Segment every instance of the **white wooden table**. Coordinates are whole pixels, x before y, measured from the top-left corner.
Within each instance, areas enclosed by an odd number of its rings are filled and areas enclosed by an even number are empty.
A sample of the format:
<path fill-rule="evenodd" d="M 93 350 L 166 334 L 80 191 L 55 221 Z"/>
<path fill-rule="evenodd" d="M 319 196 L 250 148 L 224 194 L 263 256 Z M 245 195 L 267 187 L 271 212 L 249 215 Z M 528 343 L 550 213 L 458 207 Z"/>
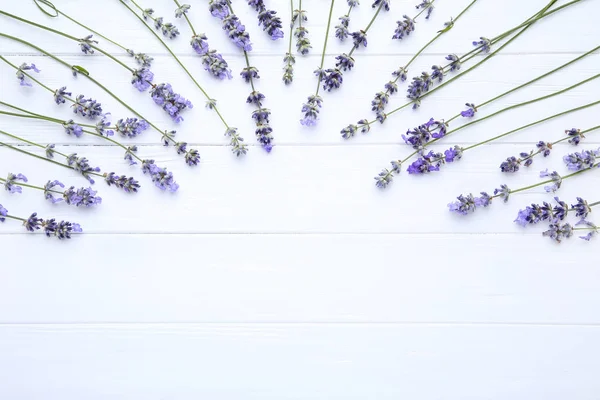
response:
<path fill-rule="evenodd" d="M 135 175 L 144 187 L 134 197 L 97 183 L 104 204 L 94 210 L 45 203 L 39 192 L 25 190 L 21 196 L 0 193 L 0 203 L 17 215 L 38 214 L 80 221 L 86 233 L 66 243 L 26 233 L 19 224 L 6 222 L 0 228 L 0 399 L 10 399 L 597 399 L 600 394 L 600 269 L 597 264 L 598 240 L 587 243 L 574 238 L 558 246 L 540 235 L 543 226 L 522 229 L 513 222 L 519 208 L 551 198 L 541 188 L 463 219 L 449 213 L 446 206 L 457 194 L 490 190 L 504 182 L 515 188 L 536 182 L 539 169 L 566 171 L 560 157 L 574 148 L 560 144 L 552 156 L 513 176 L 502 175 L 497 165 L 506 157 L 531 149 L 536 141 L 561 139 L 564 129 L 597 126 L 599 106 L 548 122 L 471 152 L 442 172 L 421 177 L 402 175 L 384 192 L 375 188 L 373 177 L 391 161 L 411 152 L 399 135 L 430 118 L 448 118 L 464 108 L 464 103 L 482 101 L 543 73 L 598 45 L 600 0 L 588 0 L 537 24 L 494 59 L 426 100 L 418 111 L 406 110 L 351 141 L 342 141 L 339 129 L 360 118 L 372 117 L 369 102 L 395 68 L 427 42 L 450 16 L 455 16 L 469 0 L 440 0 L 429 22 L 421 21 L 408 41 L 391 41 L 396 19 L 413 12 L 416 0 L 392 0 L 392 11 L 381 16 L 369 33 L 369 48 L 356 53 L 356 66 L 337 93 L 326 93 L 320 124 L 313 130 L 299 125 L 301 103 L 313 90 L 330 2 L 323 0 L 303 0 L 314 51 L 307 57 L 298 57 L 294 84 L 286 88 L 280 80 L 288 38 L 274 43 L 256 26 L 256 14 L 241 0 L 235 2 L 236 11 L 249 30 L 254 46 L 250 61 L 261 70 L 259 86 L 271 111 L 276 146 L 270 155 L 256 146 L 246 98 L 250 88 L 238 77 L 244 60 L 222 32 L 219 21 L 208 14 L 206 0 L 191 2 L 190 18 L 232 65 L 235 78 L 224 82 L 210 78 L 188 45 L 189 29 L 179 20 L 180 38 L 169 43 L 251 145 L 247 158 L 233 158 L 216 115 L 203 107 L 204 99 L 157 41 L 117 2 L 55 1 L 62 10 L 138 51 L 151 52 L 157 82 L 166 81 L 195 104 L 179 129 L 179 137 L 200 148 L 202 165 L 191 169 L 150 130 L 136 141 L 142 155 L 173 171 L 181 188 L 175 195 L 158 191 L 137 169 L 128 170 L 121 150 L 89 137 L 67 137 L 59 126 L 0 117 L 0 129 L 84 155 L 104 169 Z M 452 30 L 417 59 L 410 76 L 441 62 L 447 53 L 465 53 L 478 36 L 493 36 L 521 22 L 546 4 L 546 0 L 480 0 Z M 94 76 L 160 126 L 176 127 L 148 96 L 133 90 L 123 69 L 103 56 L 83 56 L 74 42 L 2 17 L 0 31 L 21 37 L 88 69 Z M 451 144 L 473 143 L 554 113 L 599 99 L 600 82 L 592 82 L 561 96 L 482 122 L 433 148 L 441 151 Z M 62 86 L 98 99 L 116 119 L 132 115 L 91 83 L 28 48 L 2 39 L 0 53 L 16 64 L 34 62 L 42 71 L 38 78 L 52 87 Z M 493 104 L 486 113 L 569 86 L 599 72 L 600 54 L 594 54 L 565 70 Z M 73 118 L 67 106 L 58 107 L 41 87 L 20 88 L 11 68 L 0 62 L 0 98 L 48 115 Z M 0 148 L 0 175 L 19 171 L 36 183 L 55 178 L 77 186 L 85 183 L 76 173 Z M 82 37 L 88 33 L 62 18 L 50 19 L 40 13 L 32 1 L 0 0 L 0 8 Z M 600 174 L 566 181 L 558 195 L 570 202 L 579 196 L 598 201 Z M 373 12 L 365 0 L 352 17 L 351 28 L 365 27 Z M 170 0 L 143 1 L 171 21 L 174 5 Z M 325 66 L 351 45 L 331 39 Z M 267 0 L 287 22 L 290 14 L 286 0 Z M 582 148 L 598 147 L 600 138 L 591 133 Z M 334 15 L 341 16 L 348 6 L 337 0 Z M 133 60 L 107 44 L 127 64 Z M 403 104 L 403 95 L 396 95 L 391 106 Z"/>

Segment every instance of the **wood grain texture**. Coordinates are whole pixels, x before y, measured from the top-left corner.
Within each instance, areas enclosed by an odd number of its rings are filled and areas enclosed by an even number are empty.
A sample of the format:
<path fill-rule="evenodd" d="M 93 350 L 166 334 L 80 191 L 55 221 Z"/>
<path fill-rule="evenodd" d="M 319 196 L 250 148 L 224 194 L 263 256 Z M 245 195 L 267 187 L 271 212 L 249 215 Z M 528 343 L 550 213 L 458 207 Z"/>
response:
<path fill-rule="evenodd" d="M 365 134 L 345 142 L 338 131 L 361 118 L 373 118 L 369 103 L 399 65 L 405 63 L 451 16 L 455 17 L 470 0 L 437 1 L 430 21 L 420 20 L 414 33 L 401 42 L 391 40 L 396 20 L 415 13 L 416 0 L 395 0 L 369 32 L 369 48 L 355 53 L 356 65 L 337 92 L 325 93 L 321 122 L 312 130 L 299 125 L 301 104 L 313 90 L 329 5 L 327 1 L 303 0 L 314 52 L 297 60 L 293 86 L 286 87 L 280 82 L 287 39 L 272 43 L 256 24 L 256 14 L 241 0 L 233 4 L 255 43 L 250 62 L 261 70 L 257 88 L 267 96 L 265 106 L 271 109 L 276 146 L 270 155 L 256 146 L 247 98 L 249 88 L 238 75 L 245 62 L 207 10 L 207 1 L 191 2 L 190 19 L 229 62 L 235 79 L 223 82 L 210 78 L 188 45 L 189 29 L 173 16 L 173 0 L 153 0 L 140 3 L 179 25 L 182 37 L 168 43 L 250 145 L 248 156 L 237 160 L 226 145 L 223 125 L 169 55 L 118 1 L 106 1 L 100 6 L 79 0 L 55 2 L 63 11 L 135 49 L 153 55 L 155 82 L 168 82 L 196 105 L 178 126 L 145 94 L 133 89 L 128 72 L 102 55 L 83 56 L 76 43 L 0 16 L 0 31 L 29 40 L 89 72 L 161 129 L 178 129 L 178 138 L 201 150 L 202 164 L 191 169 L 150 130 L 136 140 L 117 140 L 140 147 L 139 155 L 171 170 L 181 187 L 177 194 L 159 192 L 137 167 L 128 167 L 119 148 L 93 137 L 69 138 L 58 125 L 0 116 L 0 129 L 40 143 L 56 143 L 60 151 L 82 154 L 104 170 L 135 176 L 144 187 L 133 197 L 97 182 L 103 204 L 94 210 L 44 203 L 42 193 L 25 189 L 21 195 L 0 194 L 0 203 L 19 216 L 31 213 L 79 221 L 87 234 L 68 242 L 55 242 L 8 221 L 0 227 L 0 398 L 13 399 L 460 399 L 595 399 L 598 392 L 600 273 L 594 262 L 599 244 L 572 239 L 558 246 L 540 235 L 545 226 L 521 228 L 513 222 L 520 207 L 553 199 L 541 188 L 517 195 L 464 219 L 449 213 L 446 205 L 461 193 L 491 191 L 503 182 L 514 188 L 539 182 L 538 172 L 547 168 L 567 173 L 561 159 L 566 152 L 600 147 L 600 131 L 589 134 L 578 150 L 562 142 L 551 154 L 514 175 L 502 175 L 498 167 L 503 158 L 533 149 L 538 140 L 559 140 L 566 129 L 599 126 L 599 105 L 547 122 L 466 153 L 463 159 L 430 176 L 414 177 L 404 173 L 385 192 L 375 188 L 373 177 L 391 161 L 411 153 L 400 134 L 432 117 L 448 119 L 463 109 L 466 102 L 480 103 L 565 63 L 600 44 L 599 0 L 588 0 L 536 24 L 500 54 L 424 101 L 420 110 L 403 110 Z M 443 62 L 446 54 L 468 52 L 478 36 L 492 37 L 527 19 L 548 1 L 480 0 L 457 24 L 412 64 L 410 76 Z M 600 100 L 599 78 L 559 96 L 480 122 L 431 147 L 437 151 L 478 142 L 555 113 Z M 27 47 L 0 38 L 0 53 L 16 65 L 33 62 L 43 71 L 35 76 L 52 88 L 64 87 L 98 99 L 115 120 L 133 115 L 90 82 Z M 559 72 L 479 110 L 479 118 L 506 107 L 555 92 L 597 74 L 600 56 L 597 52 Z M 66 106 L 55 106 L 51 94 L 39 87 L 21 88 L 9 66 L 0 62 L 0 99 L 60 119 L 77 119 Z M 78 174 L 0 146 L 0 175 L 21 171 L 36 185 L 55 178 L 75 187 L 87 184 Z M 39 12 L 33 2 L 0 0 L 0 8 L 82 38 L 87 32 L 62 18 L 50 19 Z M 572 203 L 577 196 L 599 201 L 600 169 L 564 182 L 559 198 Z M 363 2 L 352 16 L 351 30 L 363 28 L 372 16 L 371 2 Z M 333 66 L 335 56 L 350 49 L 350 44 L 331 39 L 324 66 Z M 267 5 L 278 11 L 287 27 L 289 13 L 287 1 L 266 0 Z M 134 62 L 116 48 L 100 43 L 132 67 Z M 38 149 L 1 136 L 0 140 L 39 154 Z M 346 2 L 337 0 L 333 17 L 346 13 Z M 389 107 L 405 103 L 402 85 Z"/>

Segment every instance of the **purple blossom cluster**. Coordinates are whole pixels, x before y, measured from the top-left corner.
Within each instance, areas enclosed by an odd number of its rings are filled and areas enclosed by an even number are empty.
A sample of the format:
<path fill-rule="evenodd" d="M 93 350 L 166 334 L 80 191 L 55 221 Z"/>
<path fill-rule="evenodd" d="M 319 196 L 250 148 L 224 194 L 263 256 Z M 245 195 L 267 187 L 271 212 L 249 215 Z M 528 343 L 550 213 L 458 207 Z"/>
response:
<path fill-rule="evenodd" d="M 240 21 L 238 17 L 230 11 L 229 5 L 227 0 L 211 0 L 209 3 L 209 10 L 213 16 L 222 20 L 222 28 L 227 32 L 230 39 L 235 45 L 241 48 L 245 51 L 252 51 L 252 45 L 250 41 L 250 37 L 244 26 Z"/>
<path fill-rule="evenodd" d="M 142 170 L 144 174 L 148 174 L 151 178 L 156 187 L 160 188 L 162 190 L 168 190 L 171 192 L 175 192 L 178 190 L 179 186 L 175 181 L 172 173 L 163 168 L 158 167 L 153 160 L 144 160 L 142 163 Z"/>
<path fill-rule="evenodd" d="M 4 181 L 3 185 L 6 191 L 10 193 L 22 193 L 22 187 L 18 185 L 18 180 L 27 184 L 28 180 L 23 174 L 19 173 L 17 174 L 9 173 L 7 177 Z"/>
<path fill-rule="evenodd" d="M 248 5 L 254 8 L 258 13 L 258 25 L 262 27 L 265 32 L 269 35 L 272 40 L 276 40 L 284 37 L 284 34 L 282 30 L 282 23 L 280 18 L 276 16 L 276 11 L 268 10 L 265 5 L 263 0 L 247 0 Z"/>
<path fill-rule="evenodd" d="M 82 136 L 83 134 L 83 128 L 72 120 L 69 120 L 64 123 L 63 122 L 63 127 L 65 130 L 66 134 L 75 136 L 78 138 Z"/>
<path fill-rule="evenodd" d="M 155 103 L 163 108 L 171 117 L 177 123 L 183 121 L 183 117 L 181 117 L 180 113 L 187 108 L 193 108 L 192 103 L 173 91 L 172 86 L 169 84 L 162 83 L 154 86 L 150 92 L 151 96 Z"/>
<path fill-rule="evenodd" d="M 577 197 L 577 202 L 569 207 L 569 206 L 566 202 L 562 201 L 557 197 L 553 197 L 557 205 L 553 206 L 545 201 L 541 204 L 532 204 L 524 209 L 519 210 L 517 217 L 514 222 L 522 226 L 532 225 L 544 221 L 556 224 L 565 219 L 570 212 L 574 212 L 577 218 L 584 219 L 588 216 L 591 211 L 591 207 L 587 201 L 580 197 Z"/>
<path fill-rule="evenodd" d="M 153 17 L 154 10 L 150 8 L 143 10 L 142 15 L 145 21 L 149 19 L 153 20 L 155 29 L 161 30 L 163 35 L 169 39 L 173 39 L 177 37 L 180 33 L 175 25 L 169 22 L 165 23 L 163 17 Z"/>
<path fill-rule="evenodd" d="M 96 182 L 91 178 L 90 174 L 97 173 L 101 172 L 99 167 L 91 167 L 87 158 L 83 157 L 78 157 L 76 153 L 71 153 L 67 158 L 67 164 L 72 168 L 84 176 L 92 185 Z"/>
<path fill-rule="evenodd" d="M 95 40 L 92 40 L 93 36 L 91 34 L 83 38 L 79 39 L 79 43 L 81 51 L 85 54 L 94 54 L 94 51 L 93 46 L 99 42 Z"/>
<path fill-rule="evenodd" d="M 373 4 L 372 3 L 372 8 L 375 8 L 380 7 L 386 11 L 389 11 L 390 9 L 390 0 L 375 0 Z"/>
<path fill-rule="evenodd" d="M 317 95 L 312 95 L 308 97 L 307 102 L 303 104 L 302 109 L 302 113 L 304 113 L 304 118 L 300 120 L 301 124 L 305 126 L 314 126 L 317 124 L 318 118 L 322 104 L 322 98 Z"/>
<path fill-rule="evenodd" d="M 411 32 L 415 31 L 415 20 L 406 15 L 403 15 L 403 19 L 397 21 L 397 26 L 393 35 L 392 39 L 402 40 L 405 36 L 409 36 Z"/>
<path fill-rule="evenodd" d="M 600 149 L 597 150 L 584 150 L 580 152 L 577 152 L 570 154 L 564 156 L 563 159 L 568 169 L 573 171 L 577 171 L 596 167 L 600 167 L 600 164 L 595 162 L 600 155 Z"/>
<path fill-rule="evenodd" d="M 134 69 L 132 72 L 132 76 L 131 83 L 138 91 L 143 92 L 151 87 L 154 75 L 148 68 L 143 67 L 139 69 Z"/>
<path fill-rule="evenodd" d="M 88 208 L 102 203 L 102 198 L 95 195 L 98 193 L 90 188 L 84 188 L 84 187 L 77 189 L 73 186 L 63 191 L 56 188 L 64 189 L 65 185 L 57 180 L 53 181 L 48 181 L 44 187 L 44 195 L 46 200 L 48 200 L 54 204 L 60 202 L 65 201 L 66 204 L 78 207 L 81 206 Z M 62 191 L 62 197 L 55 197 L 54 194 Z"/>
<path fill-rule="evenodd" d="M 103 116 L 101 104 L 95 100 L 90 98 L 86 98 L 82 93 L 76 97 L 74 104 L 73 103 L 72 108 L 74 113 L 90 119 L 95 119 L 96 117 Z"/>
<path fill-rule="evenodd" d="M 468 107 L 468 108 L 460 113 L 461 116 L 465 118 L 470 118 L 474 117 L 478 110 L 475 104 L 473 103 L 466 103 L 465 106 Z"/>
<path fill-rule="evenodd" d="M 348 37 L 350 33 L 349 31 L 350 15 L 350 11 L 355 7 L 359 5 L 359 0 L 347 0 L 347 3 L 350 8 L 348 13 L 339 18 L 340 23 L 335 26 L 335 36 L 342 41 Z"/>
<path fill-rule="evenodd" d="M 71 92 L 67 92 L 66 90 L 66 86 L 63 86 L 55 91 L 54 94 L 54 100 L 57 105 L 63 104 L 66 102 L 66 98 L 70 97 L 72 94 Z"/>
<path fill-rule="evenodd" d="M 81 233 L 82 231 L 80 224 L 64 221 L 58 222 L 54 219 L 46 219 L 46 220 L 37 217 L 37 213 L 32 213 L 29 218 L 23 220 L 23 225 L 27 231 L 32 232 L 42 229 L 47 237 L 55 237 L 59 239 L 70 239 L 72 233 Z M 9 218 L 8 210 L 0 204 L 0 222 L 5 222 L 7 216 Z"/>
<path fill-rule="evenodd" d="M 255 123 L 256 127 L 255 133 L 257 140 L 268 153 L 272 150 L 273 144 L 272 127 L 271 129 L 269 119 L 271 113 L 269 109 L 264 108 L 262 102 L 266 98 L 263 94 L 257 91 L 251 92 L 246 101 L 249 104 L 254 104 L 257 108 L 252 114 L 252 117 Z"/>
<path fill-rule="evenodd" d="M 460 195 L 457 197 L 457 201 L 448 204 L 449 211 L 459 213 L 457 214 L 466 215 L 472 213 L 478 208 L 484 207 L 482 208 L 488 207 L 491 203 L 493 198 L 485 192 L 480 192 L 481 197 L 476 197 L 471 194 L 465 195 Z"/>
<path fill-rule="evenodd" d="M 149 123 L 143 119 L 133 118 L 128 118 L 124 119 L 119 119 L 115 125 L 114 130 L 124 137 L 134 138 L 138 136 L 149 127 Z"/>
<path fill-rule="evenodd" d="M 132 50 L 128 49 L 126 50 L 129 55 L 135 59 L 138 64 L 145 68 L 149 68 L 152 64 L 153 58 L 144 53 L 136 53 Z"/>
<path fill-rule="evenodd" d="M 404 142 L 417 150 L 422 149 L 432 138 L 439 139 L 445 136 L 448 131 L 448 125 L 444 120 L 438 121 L 431 118 L 425 123 L 420 125 L 416 128 L 407 130 L 406 135 L 402 135 Z"/>
<path fill-rule="evenodd" d="M 127 193 L 136 193 L 140 187 L 139 182 L 132 177 L 128 177 L 124 175 L 120 175 L 120 176 L 113 172 L 104 174 L 104 179 L 108 186 L 114 186 L 125 191 Z"/>
<path fill-rule="evenodd" d="M 35 64 L 28 64 L 24 63 L 19 66 L 19 67 L 16 72 L 17 79 L 18 79 L 21 86 L 27 86 L 31 87 L 33 85 L 25 80 L 26 76 L 24 72 L 25 71 L 32 71 L 38 73 L 42 71 L 38 69 Z"/>
<path fill-rule="evenodd" d="M 429 19 L 433 11 L 434 7 L 433 6 L 433 2 L 436 0 L 423 0 L 420 4 L 416 6 L 416 10 L 417 9 L 427 10 L 427 14 L 425 18 Z"/>
<path fill-rule="evenodd" d="M 460 146 L 455 146 L 444 151 L 444 153 L 436 153 L 432 151 L 425 153 L 422 149 L 419 153 L 420 157 L 411 164 L 407 169 L 409 174 L 423 174 L 440 170 L 441 165 L 459 160 L 462 158 L 463 150 Z"/>

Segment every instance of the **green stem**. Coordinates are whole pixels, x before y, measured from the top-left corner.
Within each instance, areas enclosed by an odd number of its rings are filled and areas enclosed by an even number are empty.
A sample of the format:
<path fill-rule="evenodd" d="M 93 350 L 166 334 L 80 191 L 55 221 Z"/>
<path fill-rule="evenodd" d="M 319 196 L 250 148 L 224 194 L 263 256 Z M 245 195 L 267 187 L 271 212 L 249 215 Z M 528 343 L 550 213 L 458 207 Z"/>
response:
<path fill-rule="evenodd" d="M 325 37 L 324 43 L 319 70 L 322 70 L 324 63 L 325 56 L 328 40 L 331 23 L 331 20 L 334 6 L 335 0 L 331 0 L 331 1 L 328 20 Z M 317 77 L 317 86 L 315 94 L 315 96 L 318 96 L 321 80 L 320 82 L 320 77 L 321 76 Z"/>
<path fill-rule="evenodd" d="M 127 70 L 132 73 L 134 72 L 134 69 L 130 67 L 111 54 L 95 45 L 91 45 L 89 46 L 98 51 L 120 65 Z M 147 82 L 150 83 L 152 82 Z"/>
<path fill-rule="evenodd" d="M 243 50 L 244 55 L 247 68 L 251 68 L 251 66 L 249 60 L 248 52 L 245 50 Z M 252 90 L 255 91 L 255 89 L 252 75 L 249 75 L 249 79 L 251 86 Z"/>
<path fill-rule="evenodd" d="M 299 0 L 299 12 L 300 10 L 299 17 L 299 27 L 302 27 L 302 0 Z"/>
<path fill-rule="evenodd" d="M 361 31 L 365 34 L 366 34 L 371 27 L 374 22 L 379 14 L 385 2 L 382 1 L 373 17 L 372 18 L 369 23 L 364 30 Z M 357 45 L 353 45 L 352 49 L 351 50 L 347 56 L 351 57 L 353 53 L 358 47 Z"/>
<path fill-rule="evenodd" d="M 125 51 L 128 51 L 128 49 L 115 41 L 103 35 L 97 31 L 92 29 L 88 26 L 85 25 L 74 19 L 60 10 L 56 10 L 58 13 L 77 25 L 91 32 L 97 36 L 109 42 Z"/>
<path fill-rule="evenodd" d="M 20 141 L 39 148 L 45 149 L 47 147 L 42 145 L 28 140 L 1 130 L 0 129 L 0 134 L 7 136 Z M 56 151 L 54 152 L 62 156 L 67 157 L 67 155 L 63 153 Z"/>
<path fill-rule="evenodd" d="M 600 201 L 596 202 L 593 203 L 587 205 L 590 207 L 593 207 L 597 205 L 600 205 Z"/>
<path fill-rule="evenodd" d="M 10 218 L 11 219 L 20 221 L 24 222 L 28 221 L 26 219 L 10 215 L 7 215 L 2 217 Z"/>
<path fill-rule="evenodd" d="M 40 24 L 34 22 L 17 16 L 4 11 L 0 10 L 0 14 L 4 15 L 17 20 L 37 27 L 54 33 L 69 39 L 79 42 L 81 40 L 80 39 L 55 29 L 48 27 L 44 25 Z"/>
<path fill-rule="evenodd" d="M 291 21 L 290 25 L 289 42 L 288 50 L 288 54 L 292 55 L 292 40 L 294 24 L 294 5 L 293 0 L 290 0 L 291 13 L 291 17 L 290 21 Z M 298 17 L 301 21 L 301 16 L 299 13 Z"/>
<path fill-rule="evenodd" d="M 128 147 L 113 139 L 109 137 L 101 135 L 97 133 L 85 130 L 81 130 L 85 133 L 89 135 L 98 137 L 106 140 L 118 146 L 127 151 L 130 149 Z M 134 153 L 132 151 L 130 154 L 139 161 L 142 162 L 143 160 Z"/>
<path fill-rule="evenodd" d="M 57 120 L 52 118 L 40 116 L 38 115 L 32 115 L 13 113 L 4 111 L 0 111 L 0 114 L 3 115 L 18 117 L 22 118 L 37 119 L 55 123 L 60 124 L 64 123 L 64 121 Z"/>
<path fill-rule="evenodd" d="M 180 66 L 197 87 L 209 101 L 212 99 L 193 76 L 180 60 L 170 48 L 151 27 L 147 25 L 143 18 L 141 17 L 122 0 L 120 0 L 123 5 L 144 24 L 144 25 L 156 38 L 170 54 Z M 229 125 L 225 121 L 223 117 L 218 109 L 216 105 L 213 108 L 226 128 L 229 129 Z M 132 3 L 137 6 L 137 4 L 132 0 Z"/>
<path fill-rule="evenodd" d="M 513 190 L 510 190 L 510 194 L 512 194 L 532 189 L 543 185 L 548 183 L 552 183 L 553 181 L 554 180 L 550 179 L 538 183 L 517 189 Z M 600 163 L 595 163 L 592 167 L 580 170 L 564 176 L 560 178 L 564 181 L 564 180 L 569 178 L 580 174 L 586 171 L 594 169 L 597 169 L 598 166 L 600 166 Z M 499 195 L 494 195 L 496 196 L 491 196 L 492 198 L 499 197 Z"/>
<path fill-rule="evenodd" d="M 41 187 L 24 183 L 18 182 L 20 183 L 15 183 L 19 186 L 21 186 L 34 189 L 38 189 L 38 190 L 51 192 L 59 194 L 64 194 L 64 193 L 59 191 L 53 190 L 47 190 L 43 187 Z M 1 178 L 0 177 L 0 182 L 5 182 L 8 180 Z"/>
<path fill-rule="evenodd" d="M 538 124 L 555 118 L 569 114 L 573 112 L 581 110 L 596 105 L 600 104 L 600 100 L 595 102 L 582 106 L 558 113 L 553 115 L 536 121 L 525 125 L 502 134 L 483 141 L 467 147 L 463 148 L 463 152 L 472 149 L 499 139 L 509 135 L 516 132 Z"/>
<path fill-rule="evenodd" d="M 183 14 L 183 15 L 189 26 L 194 36 L 196 36 L 196 32 L 191 22 L 186 13 Z M 178 0 L 174 0 L 174 1 L 177 6 L 177 7 L 181 7 L 181 5 Z"/>

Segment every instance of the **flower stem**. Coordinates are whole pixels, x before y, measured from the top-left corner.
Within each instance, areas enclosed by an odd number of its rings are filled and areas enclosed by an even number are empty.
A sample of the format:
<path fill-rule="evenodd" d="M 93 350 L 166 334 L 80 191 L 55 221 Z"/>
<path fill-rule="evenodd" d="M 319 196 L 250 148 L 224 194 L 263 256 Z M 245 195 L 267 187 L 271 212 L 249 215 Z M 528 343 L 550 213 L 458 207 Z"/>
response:
<path fill-rule="evenodd" d="M 325 56 L 328 40 L 331 23 L 331 20 L 334 6 L 335 0 L 331 0 L 327 26 L 326 30 L 324 43 L 319 70 L 322 70 L 324 63 Z M 315 96 L 318 96 L 321 81 L 319 75 L 317 78 L 317 86 L 315 94 Z"/>
<path fill-rule="evenodd" d="M 170 54 L 180 66 L 197 87 L 203 94 L 207 100 L 213 100 L 193 76 L 180 60 L 170 48 L 151 27 L 147 25 L 143 18 L 138 15 L 133 9 L 126 4 L 124 0 L 120 0 L 123 5 L 133 14 L 137 17 L 140 21 L 156 38 Z M 226 122 L 218 109 L 216 105 L 212 107 L 226 128 L 229 129 L 229 126 Z M 140 8 L 133 0 L 132 1 L 133 4 Z"/>
<path fill-rule="evenodd" d="M 290 0 L 290 4 L 291 12 L 289 40 L 288 50 L 288 54 L 291 55 L 292 53 L 292 42 L 294 23 L 294 4 L 293 0 Z M 301 14 L 297 17 L 301 20 Z"/>
<path fill-rule="evenodd" d="M 33 146 L 44 149 L 47 147 L 42 145 L 28 140 L 1 130 L 0 129 L 0 134 L 1 134 L 23 142 Z M 63 153 L 56 151 L 54 152 L 62 156 L 67 157 L 67 155 Z"/>
<path fill-rule="evenodd" d="M 362 32 L 366 35 L 369 29 L 370 29 L 372 25 L 375 21 L 379 14 L 382 8 L 385 3 L 386 2 L 382 1 L 379 6 L 376 12 L 366 27 Z M 357 45 L 353 45 L 353 47 L 347 56 L 351 57 L 353 53 L 358 47 Z"/>
<path fill-rule="evenodd" d="M 299 14 L 299 27 L 302 27 L 302 15 L 303 14 Z M 299 0 L 299 9 L 300 13 L 303 11 L 302 8 L 302 0 Z"/>
<path fill-rule="evenodd" d="M 548 183 L 552 183 L 554 179 L 550 179 L 531 185 L 514 190 L 510 190 L 510 194 L 512 194 L 532 189 L 543 185 Z M 600 166 L 600 163 L 595 163 L 592 167 L 583 169 L 561 177 L 563 181 L 568 178 L 578 175 L 584 172 L 589 170 L 596 169 Z M 492 196 L 492 198 L 499 197 L 500 194 Z"/>
<path fill-rule="evenodd" d="M 183 15 L 189 26 L 194 36 L 196 36 L 196 32 L 191 22 L 186 13 L 183 14 Z M 175 4 L 179 7 L 181 7 L 181 5 L 178 0 L 174 0 Z"/>
<path fill-rule="evenodd" d="M 24 183 L 19 183 L 16 185 L 39 190 L 51 192 L 59 194 L 64 194 L 63 192 L 50 189 L 51 190 L 48 190 L 43 187 L 41 187 Z M 5 182 L 8 180 L 1 178 L 0 177 L 0 182 Z"/>
<path fill-rule="evenodd" d="M 525 125 L 502 134 L 483 141 L 467 147 L 463 148 L 463 152 L 480 146 L 491 142 L 516 132 L 538 124 L 558 117 L 596 105 L 600 104 L 600 100 L 595 102 L 591 103 L 575 108 L 561 112 Z"/>
<path fill-rule="evenodd" d="M 10 218 L 11 219 L 20 221 L 24 222 L 28 221 L 26 219 L 10 215 L 6 215 L 2 217 Z"/>

